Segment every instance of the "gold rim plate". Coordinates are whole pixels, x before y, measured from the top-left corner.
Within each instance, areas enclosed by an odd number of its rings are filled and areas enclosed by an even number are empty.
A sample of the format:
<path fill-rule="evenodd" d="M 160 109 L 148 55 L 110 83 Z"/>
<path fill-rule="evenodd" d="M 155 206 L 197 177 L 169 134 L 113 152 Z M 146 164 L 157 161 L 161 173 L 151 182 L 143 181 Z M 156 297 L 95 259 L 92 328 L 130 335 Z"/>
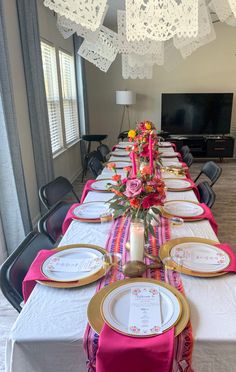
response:
<path fill-rule="evenodd" d="M 65 282 L 54 281 L 44 280 L 37 280 L 37 283 L 39 283 L 45 286 L 47 286 L 57 288 L 72 288 L 84 286 L 94 282 L 98 280 L 104 276 L 106 272 L 103 267 L 100 270 L 89 277 L 84 278 L 77 281 Z M 64 250 L 74 248 L 80 248 L 82 249 L 88 247 L 86 248 L 91 248 L 99 251 L 104 254 L 108 253 L 105 249 L 96 245 L 88 244 L 72 244 L 52 249 L 56 252 Z"/>
<path fill-rule="evenodd" d="M 113 180 L 108 178 L 104 178 L 104 179 L 93 180 L 95 181 L 90 185 L 91 191 L 95 192 L 99 192 L 104 193 L 105 191 L 105 193 L 109 192 L 107 193 L 111 193 L 113 192 L 106 189 L 102 190 L 99 190 L 92 187 L 93 184 L 101 181 L 113 181 Z"/>
<path fill-rule="evenodd" d="M 103 300 L 108 293 L 116 288 L 125 284 L 143 281 L 160 285 L 172 291 L 177 298 L 182 307 L 182 311 L 178 320 L 175 326 L 175 336 L 178 336 L 184 329 L 188 323 L 190 318 L 190 310 L 189 305 L 184 295 L 176 289 L 165 282 L 161 282 L 154 279 L 144 278 L 134 278 L 132 279 L 125 279 L 111 284 L 105 287 L 93 296 L 89 303 L 87 311 L 87 315 L 89 323 L 93 329 L 96 333 L 100 334 L 103 327 L 104 323 L 101 312 L 101 307 Z M 133 337 L 132 335 L 127 337 Z"/>
<path fill-rule="evenodd" d="M 194 186 L 191 183 L 189 186 L 182 188 L 174 188 L 166 186 L 167 190 L 167 191 L 180 192 L 184 191 L 188 191 L 192 190 Z M 163 178 L 164 183 L 165 181 L 166 180 L 182 180 L 184 179 L 176 178 Z"/>
<path fill-rule="evenodd" d="M 219 242 L 212 240 L 203 238 L 191 237 L 185 237 L 183 238 L 179 238 L 173 239 L 163 244 L 160 248 L 159 256 L 162 261 L 166 258 L 171 256 L 170 255 L 171 249 L 175 246 L 182 243 L 195 242 L 203 243 L 213 245 L 219 244 Z M 223 275 L 227 274 L 227 272 L 223 272 L 221 271 L 212 273 L 206 272 L 199 272 L 191 270 L 182 266 L 181 267 L 173 261 L 169 263 L 174 265 L 173 266 L 174 270 L 190 276 L 203 277 L 214 277 Z"/>
<path fill-rule="evenodd" d="M 205 219 L 204 215 L 205 211 L 202 214 L 195 217 L 186 217 L 179 215 L 177 215 L 166 212 L 164 206 L 161 208 L 162 216 L 166 218 L 178 217 L 182 218 L 185 222 L 195 222 L 200 221 Z M 170 200 L 165 202 L 164 205 L 168 203 L 175 202 L 180 202 L 178 203 L 187 202 L 193 204 L 199 205 L 199 203 L 197 202 L 186 200 Z"/>

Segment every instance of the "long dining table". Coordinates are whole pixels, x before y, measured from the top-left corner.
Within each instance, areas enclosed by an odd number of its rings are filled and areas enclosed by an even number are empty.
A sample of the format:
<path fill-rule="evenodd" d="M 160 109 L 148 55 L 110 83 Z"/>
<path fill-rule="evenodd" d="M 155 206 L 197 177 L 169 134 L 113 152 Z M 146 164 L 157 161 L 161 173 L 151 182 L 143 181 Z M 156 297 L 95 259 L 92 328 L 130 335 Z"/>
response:
<path fill-rule="evenodd" d="M 6 372 L 87 372 L 85 353 L 83 349 L 83 337 L 87 323 L 87 307 L 96 290 L 97 282 L 87 286 L 73 289 L 59 289 L 37 284 L 14 324 L 7 341 L 6 352 Z M 193 369 L 197 372 L 229 372 L 236 371 L 236 276 L 231 274 L 210 278 L 203 278 L 193 277 L 181 274 L 186 296 L 190 306 L 192 327 L 194 339 L 193 360 Z M 110 223 L 96 224 L 72 221 L 61 241 L 60 246 L 79 243 L 95 244 L 104 247 L 108 236 Z M 194 222 L 186 222 L 179 226 L 171 225 L 171 238 L 184 237 L 200 237 L 219 241 L 208 220 Z M 197 201 L 194 191 L 173 192 L 167 191 L 167 200 L 182 200 Z M 106 193 L 90 191 L 84 201 L 107 201 L 112 197 L 112 193 Z M 112 172 L 105 168 L 98 179 L 112 177 Z M 113 154 L 109 161 L 122 160 Z M 163 163 L 168 163 L 171 159 L 166 158 Z M 174 149 L 168 148 L 168 153 Z M 181 366 L 184 372 L 186 366 Z M 117 172 L 122 174 L 122 170 Z"/>

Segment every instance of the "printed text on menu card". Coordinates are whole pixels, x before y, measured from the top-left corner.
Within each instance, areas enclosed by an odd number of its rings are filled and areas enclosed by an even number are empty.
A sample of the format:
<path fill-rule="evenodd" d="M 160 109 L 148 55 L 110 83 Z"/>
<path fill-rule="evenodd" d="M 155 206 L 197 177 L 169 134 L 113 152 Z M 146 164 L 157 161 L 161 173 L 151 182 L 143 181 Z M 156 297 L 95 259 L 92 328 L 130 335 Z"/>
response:
<path fill-rule="evenodd" d="M 157 334 L 162 333 L 161 319 L 160 296 L 159 290 L 154 286 L 152 287 L 140 287 L 142 288 L 135 287 L 131 289 L 130 307 L 129 320 L 129 333 L 136 335 L 140 335 Z"/>
<path fill-rule="evenodd" d="M 47 269 L 51 271 L 64 272 L 88 272 L 100 266 L 101 262 L 101 258 L 90 259 L 92 258 L 84 259 L 73 259 L 62 257 L 52 257 L 48 265 L 47 264 Z"/>
<path fill-rule="evenodd" d="M 212 251 L 210 254 L 208 251 L 188 249 L 184 249 L 180 247 L 181 248 L 176 248 L 175 257 L 183 260 L 184 261 L 188 261 L 196 263 L 205 264 L 213 264 L 217 265 L 220 264 L 224 264 L 226 261 L 226 256 L 224 252 Z"/>

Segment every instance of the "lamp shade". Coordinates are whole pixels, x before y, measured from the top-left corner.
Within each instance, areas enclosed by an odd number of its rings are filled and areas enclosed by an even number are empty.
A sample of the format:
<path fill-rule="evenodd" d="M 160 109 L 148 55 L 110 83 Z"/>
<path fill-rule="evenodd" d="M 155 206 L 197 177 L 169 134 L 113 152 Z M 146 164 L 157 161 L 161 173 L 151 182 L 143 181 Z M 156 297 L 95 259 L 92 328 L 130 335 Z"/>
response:
<path fill-rule="evenodd" d="M 135 93 L 131 91 L 116 91 L 116 104 L 121 105 L 132 105 L 136 103 L 136 93 Z"/>

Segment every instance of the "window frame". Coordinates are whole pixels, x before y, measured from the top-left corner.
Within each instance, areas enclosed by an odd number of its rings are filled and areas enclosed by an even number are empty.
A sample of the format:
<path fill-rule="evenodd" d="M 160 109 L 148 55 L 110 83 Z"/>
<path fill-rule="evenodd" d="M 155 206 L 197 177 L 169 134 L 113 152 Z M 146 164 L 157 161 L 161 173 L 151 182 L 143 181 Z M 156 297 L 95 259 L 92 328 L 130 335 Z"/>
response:
<path fill-rule="evenodd" d="M 78 138 L 75 139 L 67 144 L 66 141 L 66 133 L 65 122 L 63 102 L 63 94 L 61 76 L 60 61 L 60 57 L 59 53 L 60 51 L 68 55 L 73 58 L 74 64 L 73 69 L 74 67 L 75 80 L 76 78 L 76 71 L 75 58 L 74 54 L 69 52 L 66 50 L 62 48 L 57 46 L 43 37 L 40 38 L 40 43 L 42 42 L 54 48 L 55 52 L 56 60 L 56 68 L 57 80 L 59 96 L 59 102 L 61 121 L 60 125 L 61 127 L 62 141 L 60 149 L 59 149 L 54 152 L 52 152 L 53 159 L 57 158 L 59 156 L 70 148 L 76 144 L 81 141 L 80 124 L 79 120 L 78 101 L 78 94 L 76 80 L 75 83 L 76 100 L 77 106 L 78 129 Z M 50 135 L 50 142 L 51 140 L 51 133 Z M 44 74 L 44 69 L 43 72 Z M 47 96 L 46 99 L 47 101 Z"/>

